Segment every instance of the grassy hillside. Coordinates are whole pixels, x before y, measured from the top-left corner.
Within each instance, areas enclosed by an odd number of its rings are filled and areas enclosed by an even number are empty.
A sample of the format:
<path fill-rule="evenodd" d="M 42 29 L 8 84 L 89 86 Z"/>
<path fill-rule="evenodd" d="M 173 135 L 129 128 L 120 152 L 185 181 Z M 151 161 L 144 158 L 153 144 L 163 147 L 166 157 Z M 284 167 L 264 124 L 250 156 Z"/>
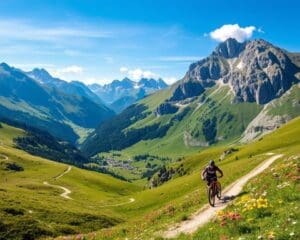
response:
<path fill-rule="evenodd" d="M 73 167 L 71 171 L 64 176 L 56 180 L 55 177 L 62 173 L 67 169 L 67 165 L 53 162 L 39 157 L 35 157 L 15 148 L 14 147 L 13 138 L 19 137 L 25 134 L 25 131 L 1 123 L 0 134 L 0 174 L 1 178 L 0 185 L 0 230 L 0 239 L 33 239 L 43 236 L 53 236 L 92 231 L 111 226 L 123 222 L 126 218 L 119 212 L 104 207 L 105 205 L 128 201 L 128 195 L 140 189 L 132 184 L 118 180 L 108 175 L 87 171 Z M 62 189 L 55 187 L 43 184 L 44 180 L 50 184 L 59 185 L 68 188 L 72 191 L 70 200 L 61 197 Z"/>
<path fill-rule="evenodd" d="M 174 121 L 174 125 L 169 130 L 163 138 L 157 138 L 152 140 L 140 142 L 124 150 L 124 152 L 129 153 L 136 154 L 144 151 L 153 154 L 172 156 L 176 156 L 180 154 L 185 154 L 198 151 L 206 147 L 210 144 L 215 144 L 220 141 L 227 142 L 238 138 L 245 129 L 249 122 L 258 114 L 262 107 L 258 105 L 250 103 L 245 103 L 231 104 L 232 96 L 229 88 L 226 87 L 216 88 L 206 91 L 206 97 L 201 104 L 199 99 L 197 99 L 192 103 L 180 110 L 182 112 L 188 110 L 180 121 Z M 160 124 L 164 124 L 174 117 L 165 115 L 159 118 L 153 119 L 152 115 L 147 117 L 151 123 L 159 122 Z M 208 121 L 212 121 L 214 126 L 208 127 L 206 132 L 204 124 Z M 215 135 L 211 136 L 207 133 L 215 130 Z M 133 128 L 142 125 L 138 121 Z M 142 124 L 146 124 L 144 119 L 142 120 Z"/>
<path fill-rule="evenodd" d="M 0 166 L 1 178 L 0 187 L 1 193 L 0 198 L 0 222 L 2 231 L 0 236 L 5 239 L 10 238 L 21 239 L 28 236 L 32 237 L 65 235 L 98 231 L 87 235 L 89 239 L 120 239 L 136 237 L 140 239 L 148 239 L 175 222 L 185 219 L 207 202 L 205 184 L 201 182 L 199 174 L 210 158 L 219 159 L 220 155 L 229 147 L 223 146 L 216 146 L 181 160 L 175 164 L 182 164 L 187 174 L 181 177 L 177 177 L 154 189 L 143 189 L 139 184 L 124 182 L 103 174 L 87 171 L 73 167 L 70 171 L 55 181 L 55 178 L 67 170 L 67 165 L 32 156 L 22 151 L 15 149 L 13 145 L 13 138 L 23 135 L 24 131 L 2 124 L 3 128 L 0 128 Z M 246 145 L 229 146 L 239 149 L 217 164 L 224 170 L 225 175 L 222 181 L 223 186 L 227 185 L 248 172 L 268 157 L 263 154 L 267 152 L 282 153 L 287 157 L 299 154 L 300 140 L 300 119 L 297 118 L 273 133 L 264 137 L 259 141 Z M 72 192 L 68 195 L 73 199 L 65 199 L 59 195 L 64 191 L 56 187 L 43 184 L 44 180 L 53 185 L 66 187 Z"/>
<path fill-rule="evenodd" d="M 300 84 L 295 84 L 289 91 L 284 94 L 281 98 L 277 99 L 270 104 L 267 109 L 269 115 L 274 116 L 280 116 L 288 115 L 291 119 L 300 115 Z"/>
<path fill-rule="evenodd" d="M 93 155 L 98 151 L 102 152 L 98 156 L 122 161 L 127 160 L 131 160 L 130 165 L 136 170 L 130 171 L 121 167 L 118 168 L 114 167 L 114 170 L 126 178 L 131 179 L 141 178 L 162 165 L 167 163 L 167 161 L 159 161 L 159 157 L 163 157 L 175 161 L 179 158 L 202 150 L 210 146 L 214 146 L 223 145 L 237 140 L 250 122 L 261 110 L 262 106 L 252 103 L 232 103 L 233 96 L 230 90 L 227 86 L 216 86 L 208 90 L 202 95 L 196 98 L 188 104 L 180 106 L 178 112 L 174 114 L 167 114 L 157 117 L 154 112 L 156 107 L 171 95 L 175 85 L 169 89 L 158 92 L 142 100 L 139 105 L 133 106 L 98 128 L 95 134 L 91 135 L 82 148 L 83 152 Z M 154 161 L 148 158 L 138 162 L 134 160 L 136 155 L 147 154 L 153 156 L 159 156 Z M 119 156 L 115 157 L 116 149 Z M 153 165 L 157 167 L 149 167 Z"/>
<path fill-rule="evenodd" d="M 150 189 L 138 192 L 130 195 L 137 200 L 132 204 L 124 205 L 118 209 L 128 216 L 129 221 L 112 228 L 106 230 L 98 231 L 94 237 L 88 236 L 87 239 L 123 239 L 126 237 L 130 238 L 147 239 L 154 236 L 159 237 L 159 232 L 166 228 L 175 222 L 179 222 L 187 218 L 194 212 L 202 206 L 207 203 L 206 190 L 206 185 L 200 181 L 200 172 L 207 163 L 210 158 L 219 159 L 220 155 L 230 146 L 217 146 L 185 158 L 181 162 L 188 174 L 174 179 L 154 189 Z M 227 186 L 233 181 L 247 173 L 261 162 L 270 157 L 264 154 L 270 152 L 284 154 L 284 159 L 299 154 L 300 140 L 300 118 L 297 118 L 273 133 L 265 136 L 259 140 L 250 144 L 244 145 L 230 145 L 238 150 L 228 156 L 217 164 L 223 169 L 225 176 L 221 181 L 223 186 Z"/>

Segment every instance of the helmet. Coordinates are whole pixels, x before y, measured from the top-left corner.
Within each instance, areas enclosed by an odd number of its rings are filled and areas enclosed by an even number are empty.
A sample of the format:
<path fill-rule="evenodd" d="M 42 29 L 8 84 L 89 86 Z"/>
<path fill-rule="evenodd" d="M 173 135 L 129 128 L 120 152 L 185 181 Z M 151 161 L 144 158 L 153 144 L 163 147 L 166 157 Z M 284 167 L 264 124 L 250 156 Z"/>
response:
<path fill-rule="evenodd" d="M 214 160 L 210 160 L 209 162 L 209 166 L 215 166 L 215 164 Z"/>

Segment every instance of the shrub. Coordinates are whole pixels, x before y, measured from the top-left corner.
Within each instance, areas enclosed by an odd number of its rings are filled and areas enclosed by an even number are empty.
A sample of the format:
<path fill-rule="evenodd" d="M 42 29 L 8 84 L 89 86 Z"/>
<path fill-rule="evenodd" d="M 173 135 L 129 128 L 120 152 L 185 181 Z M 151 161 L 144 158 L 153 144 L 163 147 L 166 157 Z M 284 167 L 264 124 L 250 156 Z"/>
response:
<path fill-rule="evenodd" d="M 5 168 L 4 166 L 4 170 L 9 171 L 14 171 L 18 172 L 20 171 L 24 171 L 24 168 L 22 166 L 18 165 L 15 163 L 6 162 L 5 164 L 4 162 Z"/>

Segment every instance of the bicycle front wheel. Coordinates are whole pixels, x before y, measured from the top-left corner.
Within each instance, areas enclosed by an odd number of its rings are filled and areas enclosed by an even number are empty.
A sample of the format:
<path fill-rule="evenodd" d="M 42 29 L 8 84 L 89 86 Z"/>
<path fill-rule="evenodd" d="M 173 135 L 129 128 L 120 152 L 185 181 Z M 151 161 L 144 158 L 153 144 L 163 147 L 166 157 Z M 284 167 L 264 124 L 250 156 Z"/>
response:
<path fill-rule="evenodd" d="M 213 208 L 215 204 L 215 196 L 214 189 L 211 187 L 209 187 L 208 190 L 208 197 L 209 203 Z"/>

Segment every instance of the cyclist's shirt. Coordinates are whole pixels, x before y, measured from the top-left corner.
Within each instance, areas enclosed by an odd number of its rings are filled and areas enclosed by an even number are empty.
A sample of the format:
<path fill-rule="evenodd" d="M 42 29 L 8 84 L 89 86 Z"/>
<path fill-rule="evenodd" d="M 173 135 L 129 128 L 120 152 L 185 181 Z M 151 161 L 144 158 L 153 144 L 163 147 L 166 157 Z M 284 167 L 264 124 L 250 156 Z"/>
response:
<path fill-rule="evenodd" d="M 217 176 L 216 172 L 221 170 L 216 166 L 210 167 L 212 166 L 208 166 L 205 168 L 206 178 L 216 178 Z"/>

